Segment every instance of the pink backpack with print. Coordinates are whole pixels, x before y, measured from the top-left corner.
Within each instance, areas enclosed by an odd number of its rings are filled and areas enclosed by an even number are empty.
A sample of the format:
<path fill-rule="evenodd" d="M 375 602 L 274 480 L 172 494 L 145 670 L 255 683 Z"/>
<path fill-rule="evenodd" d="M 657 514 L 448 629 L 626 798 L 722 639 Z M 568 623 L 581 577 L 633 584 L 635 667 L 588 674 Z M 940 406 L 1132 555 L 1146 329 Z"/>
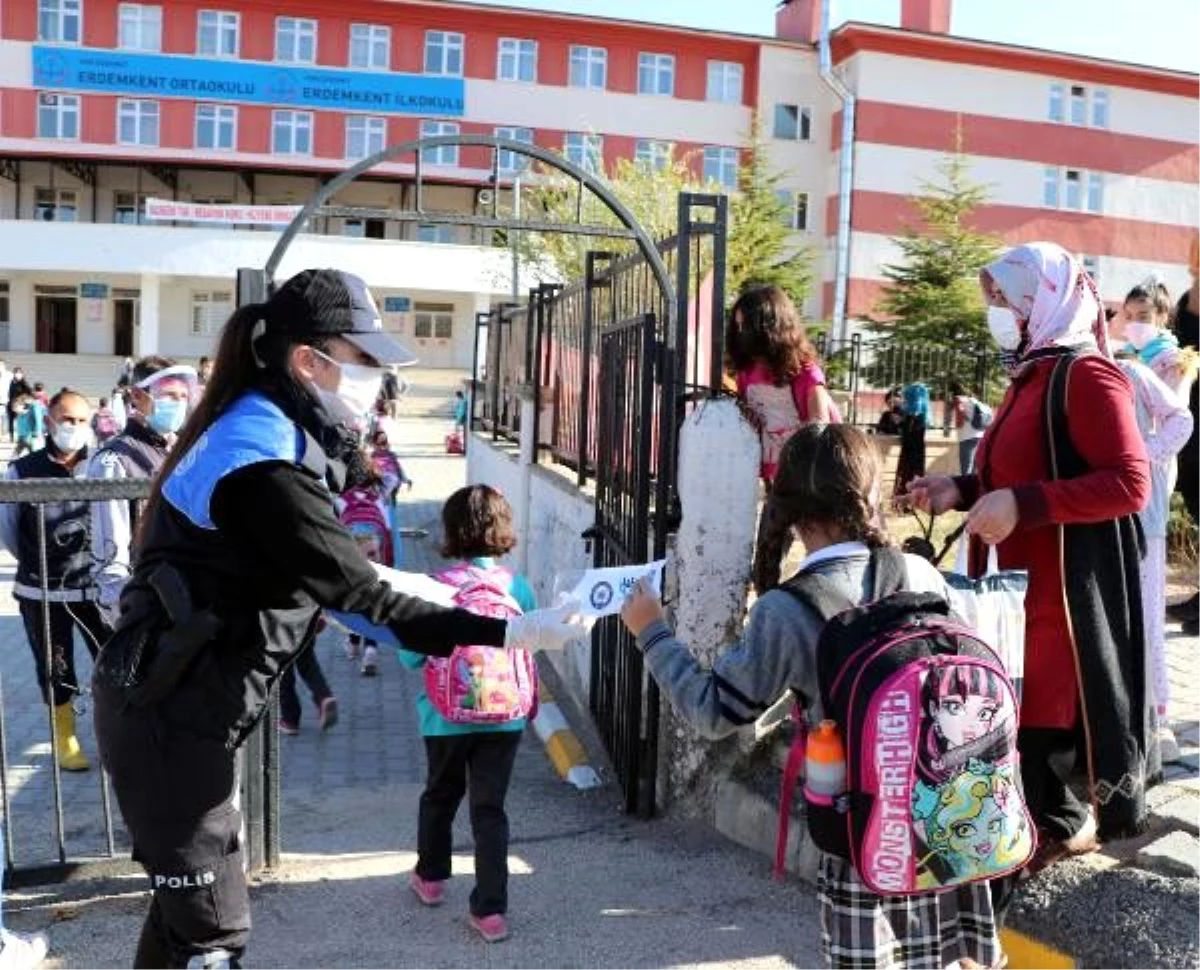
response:
<path fill-rule="evenodd" d="M 535 708 L 537 693 L 536 663 L 529 651 L 478 645 L 459 645 L 448 658 L 429 657 L 424 664 L 426 693 L 436 711 L 449 722 L 464 724 L 495 724 L 509 722 L 528 716 Z M 438 581 L 458 588 L 453 604 L 478 615 L 505 619 L 521 614 L 521 609 L 511 595 L 513 577 L 509 571 L 500 567 L 487 569 L 461 564 L 435 575 Z"/>
<path fill-rule="evenodd" d="M 369 540 L 379 551 L 379 562 L 383 565 L 393 565 L 393 549 L 391 529 L 380 503 L 381 499 L 379 492 L 372 487 L 356 487 L 345 490 L 340 496 L 342 508 L 338 518 L 357 540 Z"/>

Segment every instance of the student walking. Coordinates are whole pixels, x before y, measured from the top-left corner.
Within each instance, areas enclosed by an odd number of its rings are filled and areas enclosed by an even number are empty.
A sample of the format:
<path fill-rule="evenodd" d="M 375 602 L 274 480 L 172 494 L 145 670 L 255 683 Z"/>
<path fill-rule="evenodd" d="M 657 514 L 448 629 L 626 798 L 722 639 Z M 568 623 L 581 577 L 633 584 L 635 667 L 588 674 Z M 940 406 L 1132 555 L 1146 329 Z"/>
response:
<path fill-rule="evenodd" d="M 423 905 L 436 906 L 444 902 L 446 882 L 451 875 L 452 824 L 464 795 L 468 796 L 475 847 L 475 887 L 470 896 L 469 925 L 488 943 L 508 938 L 507 905 L 509 823 L 505 809 L 506 794 L 528 711 L 522 711 L 511 682 L 496 676 L 491 661 L 504 658 L 503 652 L 489 657 L 484 647 L 459 648 L 447 661 L 429 660 L 424 656 L 401 649 L 400 661 L 413 669 L 441 663 L 447 674 L 467 689 L 460 695 L 461 705 L 480 714 L 451 718 L 437 690 L 432 700 L 428 688 L 418 695 L 417 709 L 428 760 L 427 784 L 421 797 L 418 827 L 418 860 L 409 885 Z M 511 507 L 499 492 L 483 484 L 460 489 L 446 501 L 442 514 L 444 537 L 443 555 L 458 562 L 436 577 L 459 588 L 464 605 L 472 592 L 501 615 L 514 615 L 536 609 L 535 597 L 526 579 L 498 565 L 495 559 L 510 552 L 516 544 Z M 518 650 L 515 664 L 528 663 L 522 671 L 533 679 L 525 684 L 529 699 L 537 695 L 531 659 Z"/>

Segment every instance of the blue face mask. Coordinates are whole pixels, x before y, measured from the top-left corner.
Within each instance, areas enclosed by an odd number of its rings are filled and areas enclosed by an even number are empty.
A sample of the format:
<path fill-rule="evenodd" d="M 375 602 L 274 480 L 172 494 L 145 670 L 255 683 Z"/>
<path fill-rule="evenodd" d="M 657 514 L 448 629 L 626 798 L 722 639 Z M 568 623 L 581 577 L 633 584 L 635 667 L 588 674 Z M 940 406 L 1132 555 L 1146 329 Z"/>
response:
<path fill-rule="evenodd" d="M 168 398 L 155 398 L 153 411 L 147 420 L 150 427 L 161 436 L 178 432 L 185 422 L 187 415 L 188 401 Z"/>

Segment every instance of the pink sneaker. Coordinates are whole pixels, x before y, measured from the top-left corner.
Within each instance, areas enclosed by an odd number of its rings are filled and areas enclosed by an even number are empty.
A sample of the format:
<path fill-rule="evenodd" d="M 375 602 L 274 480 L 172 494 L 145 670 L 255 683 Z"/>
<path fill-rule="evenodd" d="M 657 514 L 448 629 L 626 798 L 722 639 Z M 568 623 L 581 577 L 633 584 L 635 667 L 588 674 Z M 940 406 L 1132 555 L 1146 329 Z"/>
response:
<path fill-rule="evenodd" d="M 422 904 L 433 908 L 443 903 L 445 891 L 445 881 L 425 880 L 414 872 L 410 877 L 409 886 Z"/>
<path fill-rule="evenodd" d="M 299 725 L 285 720 L 281 718 L 278 722 L 279 733 L 283 735 L 293 736 L 299 734 Z"/>
<path fill-rule="evenodd" d="M 488 943 L 496 943 L 509 939 L 510 933 L 506 918 L 503 914 L 493 914 L 481 917 L 473 915 L 469 916 L 469 925 Z"/>

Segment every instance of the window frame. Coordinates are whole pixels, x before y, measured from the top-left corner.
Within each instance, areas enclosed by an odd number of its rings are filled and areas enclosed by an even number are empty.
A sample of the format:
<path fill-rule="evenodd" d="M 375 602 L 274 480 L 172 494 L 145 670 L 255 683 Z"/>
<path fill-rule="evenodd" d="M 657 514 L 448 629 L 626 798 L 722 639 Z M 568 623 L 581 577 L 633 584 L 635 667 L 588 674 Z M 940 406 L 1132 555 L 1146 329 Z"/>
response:
<path fill-rule="evenodd" d="M 604 165 L 603 149 L 604 145 L 603 135 L 587 132 L 569 131 L 564 134 L 563 153 L 566 159 L 591 174 L 602 174 Z M 577 145 L 571 144 L 575 138 L 579 140 Z M 579 157 L 575 159 L 576 149 Z"/>
<path fill-rule="evenodd" d="M 382 116 L 353 114 L 345 116 L 344 133 L 344 158 L 348 161 L 358 161 L 376 154 L 387 146 L 388 136 L 387 118 Z M 363 130 L 361 135 L 365 151 L 361 154 L 354 154 L 351 149 L 352 127 L 356 122 L 361 123 Z M 377 135 L 379 148 L 371 150 L 372 139 Z"/>
<path fill-rule="evenodd" d="M 1089 98 L 1087 86 L 1080 84 L 1069 84 L 1067 90 L 1066 115 L 1068 124 L 1077 127 L 1087 127 L 1089 110 Z"/>
<path fill-rule="evenodd" d="M 218 334 L 235 307 L 233 291 L 213 289 L 211 290 L 191 290 L 189 305 L 189 337 L 210 337 Z M 199 305 L 204 305 L 206 320 L 203 327 L 197 327 L 196 311 Z M 227 306 L 228 310 L 220 311 L 215 308 Z M 225 299 L 213 299 L 217 297 L 225 297 Z"/>
<path fill-rule="evenodd" d="M 357 70 L 380 71 L 391 71 L 391 54 L 392 36 L 391 27 L 387 25 L 359 22 L 350 23 L 350 29 L 348 41 L 347 62 L 349 68 Z M 367 63 L 355 63 L 355 43 L 366 44 Z M 382 43 L 383 63 L 374 62 L 377 50 Z M 365 30 L 367 34 L 366 39 L 354 37 L 356 30 Z"/>
<path fill-rule="evenodd" d="M 311 110 L 295 109 L 273 109 L 272 113 L 271 134 L 271 153 L 285 157 L 310 157 L 313 152 L 314 114 Z M 278 146 L 277 139 L 278 130 L 285 115 L 290 117 L 289 136 L 292 147 L 286 151 L 281 151 Z M 306 129 L 308 143 L 306 151 L 296 151 L 296 133 L 299 128 Z M 306 125 L 300 125 L 296 123 L 306 118 Z"/>
<path fill-rule="evenodd" d="M 279 15 L 275 17 L 274 62 L 284 64 L 315 65 L 317 61 L 318 29 L 318 21 L 313 18 L 297 17 L 286 15 Z M 285 34 L 285 27 L 289 23 L 292 40 L 292 56 L 288 57 L 281 56 L 282 39 Z M 306 39 L 311 43 L 311 56 L 307 58 L 301 57 L 301 46 Z"/>
<path fill-rule="evenodd" d="M 500 173 L 512 176 L 517 175 L 525 171 L 528 167 L 530 160 L 528 156 L 519 156 L 513 152 L 503 149 L 498 151 L 496 163 Z M 533 128 L 518 126 L 496 126 L 493 131 L 495 138 L 508 138 L 531 146 L 535 144 L 535 134 Z M 505 165 L 506 157 L 511 160 L 520 160 L 520 164 Z M 528 139 L 523 138 L 520 133 L 528 133 Z"/>
<path fill-rule="evenodd" d="M 197 14 L 196 52 L 198 56 L 218 58 L 238 58 L 240 54 L 240 12 L 214 9 L 200 9 Z M 211 30 L 215 41 L 214 49 L 210 51 L 204 50 L 203 37 L 206 29 Z M 232 27 L 232 51 L 223 50 L 223 39 L 230 31 Z M 205 14 L 217 19 L 213 25 L 204 25 Z M 232 18 L 231 22 L 225 18 Z"/>
<path fill-rule="evenodd" d="M 607 82 L 608 52 L 607 48 L 588 45 L 570 45 L 568 53 L 568 87 L 583 90 L 607 90 Z M 582 68 L 584 76 L 582 84 L 576 83 L 575 73 L 577 65 Z M 592 84 L 592 72 L 598 65 L 600 72 L 600 84 Z"/>
<path fill-rule="evenodd" d="M 739 150 L 734 146 L 704 146 L 702 174 L 705 182 L 713 181 L 727 191 L 736 191 L 737 187 L 740 164 Z M 717 157 L 718 174 L 714 176 L 709 174 L 710 170 L 710 156 Z M 726 173 L 730 158 L 732 158 L 732 180 L 728 181 L 723 177 Z M 719 157 L 713 154 L 719 152 Z"/>
<path fill-rule="evenodd" d="M 194 119 L 194 148 L 208 151 L 231 152 L 236 151 L 238 146 L 238 111 L 237 106 L 211 102 L 199 102 L 195 104 Z M 208 145 L 202 144 L 200 133 L 202 123 L 211 124 L 214 137 L 214 144 Z M 230 137 L 228 146 L 221 145 L 220 131 L 228 125 Z M 213 116 L 210 120 L 201 118 L 201 113 L 209 110 Z"/>
<path fill-rule="evenodd" d="M 1092 88 L 1089 100 L 1089 121 L 1090 127 L 1108 131 L 1110 125 L 1110 115 L 1111 103 L 1108 88 Z"/>
<path fill-rule="evenodd" d="M 1086 183 L 1084 187 L 1083 212 L 1096 215 L 1102 215 L 1104 211 L 1104 200 L 1105 182 L 1104 173 L 1089 169 L 1086 173 Z"/>
<path fill-rule="evenodd" d="M 139 225 L 145 222 L 144 215 L 145 201 L 149 196 L 145 193 L 140 193 L 133 190 L 122 189 L 113 191 L 113 224 L 132 225 Z M 133 220 L 118 218 L 118 214 L 123 211 L 129 211 L 129 205 L 122 205 L 121 196 L 129 197 L 133 203 Z"/>
<path fill-rule="evenodd" d="M 535 39 L 528 38 L 500 37 L 497 42 L 496 80 L 508 83 L 537 84 L 539 44 Z M 516 76 L 505 76 L 504 67 L 506 58 L 511 58 Z M 529 77 L 523 76 L 526 58 L 528 59 Z M 506 51 L 506 45 L 510 45 L 511 49 Z"/>
<path fill-rule="evenodd" d="M 37 134 L 39 138 L 50 139 L 61 141 L 78 141 L 80 137 L 82 117 L 82 108 L 81 97 L 76 94 L 61 94 L 57 92 L 49 91 L 47 92 L 38 92 L 37 111 Z M 55 134 L 43 134 L 42 119 L 42 110 L 49 106 L 45 103 L 47 98 L 55 98 Z M 63 120 L 66 114 L 72 115 L 74 122 L 74 133 L 67 135 L 62 134 Z M 70 101 L 74 107 L 68 112 L 62 110 L 65 106 L 64 101 Z"/>
<path fill-rule="evenodd" d="M 672 143 L 659 139 L 648 139 L 640 138 L 635 141 L 634 160 L 635 164 L 646 166 L 652 170 L 659 172 L 664 171 L 671 162 L 672 152 Z"/>
<path fill-rule="evenodd" d="M 414 238 L 418 242 L 431 245 L 441 245 L 454 244 L 453 232 L 455 227 L 442 223 L 418 223 Z M 432 234 L 433 238 L 424 238 L 427 233 Z M 414 323 L 414 337 L 416 335 Z"/>
<path fill-rule="evenodd" d="M 675 55 L 653 52 L 639 51 L 638 60 L 638 78 L 637 95 L 642 96 L 663 97 L 674 98 L 675 86 L 676 60 Z M 655 90 L 646 90 L 643 73 L 647 71 L 653 72 Z M 660 90 L 662 78 L 665 72 L 668 78 L 667 91 Z M 648 63 L 646 59 L 654 59 Z"/>
<path fill-rule="evenodd" d="M 156 53 L 162 51 L 163 7 L 159 4 L 133 3 L 123 2 L 118 5 L 118 49 L 125 50 Z M 157 14 L 157 24 L 149 25 L 154 29 L 153 46 L 146 46 L 144 34 L 147 26 L 140 18 L 131 25 L 136 27 L 139 44 L 128 44 L 125 32 L 127 27 L 126 18 L 127 13 L 145 14 L 152 11 Z"/>
<path fill-rule="evenodd" d="M 78 45 L 82 43 L 83 35 L 83 0 L 38 0 L 37 9 L 37 37 L 39 43 L 48 43 Z M 56 36 L 52 37 L 46 36 L 43 31 L 44 18 L 54 17 L 56 24 Z M 66 24 L 70 18 L 74 20 L 75 35 L 72 39 L 64 37 Z M 48 6 L 54 9 L 47 10 Z"/>
<path fill-rule="evenodd" d="M 154 99 L 136 98 L 119 98 L 117 102 L 116 123 L 116 140 L 119 145 L 146 147 L 159 147 L 161 143 L 161 109 L 160 102 Z M 135 138 L 131 140 L 124 138 L 123 125 L 126 120 L 127 108 L 132 109 L 128 113 L 135 126 Z M 153 141 L 147 141 L 142 138 L 143 128 L 151 122 L 147 116 L 152 113 Z M 153 111 L 148 110 L 152 105 Z"/>
<path fill-rule="evenodd" d="M 710 103 L 737 104 L 743 104 L 745 90 L 744 85 L 744 67 L 740 62 L 717 60 L 708 60 L 706 67 L 706 81 L 705 100 Z M 721 73 L 720 83 L 721 91 L 721 96 L 713 97 L 713 75 L 714 69 L 719 69 Z M 736 96 L 732 97 L 727 96 L 730 83 L 730 76 L 731 70 L 736 78 Z"/>
<path fill-rule="evenodd" d="M 463 77 L 465 58 L 465 38 L 462 32 L 435 30 L 426 30 L 423 57 L 423 73 L 430 76 L 451 77 Z M 441 66 L 438 70 L 430 70 L 430 60 L 431 47 L 440 51 Z M 456 52 L 458 59 L 458 71 L 448 71 L 449 55 Z M 440 38 L 435 44 L 434 37 Z"/>
<path fill-rule="evenodd" d="M 79 193 L 77 189 L 69 188 L 42 186 L 35 186 L 33 198 L 33 219 L 39 221 L 78 222 L 79 206 Z M 47 219 L 38 217 L 39 208 L 45 205 L 37 198 L 44 193 L 50 193 L 53 197 L 49 210 L 54 214 L 53 218 Z M 67 219 L 58 218 L 59 210 L 71 211 L 71 218 Z M 72 199 L 69 207 L 64 204 L 64 199 L 68 196 Z"/>
<path fill-rule="evenodd" d="M 772 136 L 775 140 L 807 143 L 812 141 L 812 106 L 799 103 L 793 103 L 777 102 L 775 106 L 772 117 Z M 795 126 L 795 135 L 781 134 L 780 130 L 781 108 L 786 112 L 788 108 L 794 110 L 795 116 L 791 119 Z"/>
<path fill-rule="evenodd" d="M 459 145 L 439 146 L 431 150 L 422 152 L 422 164 L 445 167 L 459 167 Z M 427 137 L 437 137 L 443 135 L 456 135 L 460 133 L 461 128 L 458 122 L 435 119 L 425 119 L 420 122 L 419 137 L 423 139 Z M 448 161 L 446 153 L 450 153 Z M 431 129 L 436 126 L 436 130 Z"/>

